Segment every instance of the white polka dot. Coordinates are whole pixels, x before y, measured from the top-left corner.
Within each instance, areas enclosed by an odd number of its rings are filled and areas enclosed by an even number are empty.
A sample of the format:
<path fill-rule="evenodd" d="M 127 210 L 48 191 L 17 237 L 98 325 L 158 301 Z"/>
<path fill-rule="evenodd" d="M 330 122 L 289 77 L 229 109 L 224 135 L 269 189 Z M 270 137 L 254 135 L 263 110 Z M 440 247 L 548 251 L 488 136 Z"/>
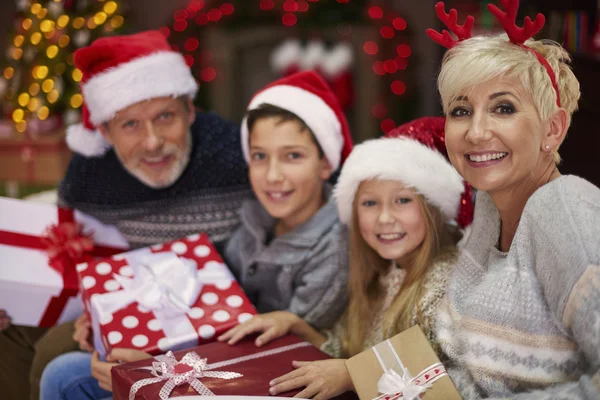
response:
<path fill-rule="evenodd" d="M 203 325 L 198 329 L 198 333 L 201 338 L 208 339 L 214 336 L 216 331 L 214 327 L 210 325 Z"/>
<path fill-rule="evenodd" d="M 233 282 L 229 279 L 219 279 L 215 285 L 219 290 L 227 290 L 231 287 L 232 283 Z"/>
<path fill-rule="evenodd" d="M 125 260 L 127 256 L 126 253 L 120 253 L 122 254 L 113 255 L 112 258 L 113 260 L 120 261 Z"/>
<path fill-rule="evenodd" d="M 139 324 L 139 319 L 134 316 L 127 316 L 122 319 L 122 323 L 125 328 L 132 329 L 138 326 Z"/>
<path fill-rule="evenodd" d="M 98 273 L 100 275 L 107 275 L 111 273 L 112 271 L 112 266 L 108 263 L 104 262 L 100 262 L 102 263 L 97 264 L 95 268 L 97 274 Z"/>
<path fill-rule="evenodd" d="M 202 295 L 201 299 L 204 304 L 209 305 L 215 305 L 218 301 L 219 300 L 218 296 L 214 293 L 210 292 L 211 293 L 206 293 Z"/>
<path fill-rule="evenodd" d="M 138 304 L 137 308 L 139 312 L 143 313 L 147 313 L 150 312 L 150 309 L 147 308 L 139 304 Z"/>
<path fill-rule="evenodd" d="M 218 322 L 224 322 L 229 320 L 230 319 L 230 315 L 227 311 L 223 310 L 219 310 L 215 312 L 214 312 L 212 316 L 213 319 Z"/>
<path fill-rule="evenodd" d="M 236 295 L 231 295 L 233 296 L 229 296 L 226 300 L 227 305 L 233 308 L 238 308 L 243 304 L 243 300 L 240 296 Z"/>
<path fill-rule="evenodd" d="M 162 329 L 160 321 L 156 320 L 158 319 L 152 319 L 154 320 L 150 320 L 147 325 L 148 329 L 152 331 L 158 331 Z"/>
<path fill-rule="evenodd" d="M 140 348 L 146 346 L 149 342 L 149 340 L 147 336 L 142 334 L 140 334 L 133 337 L 132 342 L 133 345 Z"/>
<path fill-rule="evenodd" d="M 105 290 L 110 291 L 115 291 L 120 289 L 120 284 L 115 280 L 109 280 L 105 282 L 104 286 Z"/>
<path fill-rule="evenodd" d="M 215 261 L 209 261 L 204 264 L 204 269 L 214 271 L 220 271 L 224 268 L 226 268 L 226 267 L 223 263 Z"/>
<path fill-rule="evenodd" d="M 113 319 L 113 315 L 109 313 L 103 313 L 100 318 L 100 324 L 103 325 L 109 324 Z"/>
<path fill-rule="evenodd" d="M 82 285 L 84 289 L 90 289 L 95 286 L 96 282 L 95 278 L 91 276 L 87 276 L 82 279 Z"/>
<path fill-rule="evenodd" d="M 249 320 L 253 317 L 253 315 L 248 313 L 243 313 L 238 316 L 238 321 L 239 323 L 243 323 Z"/>
<path fill-rule="evenodd" d="M 187 239 L 190 241 L 194 242 L 199 240 L 200 236 L 200 234 L 195 234 L 187 236 Z"/>
<path fill-rule="evenodd" d="M 171 343 L 169 339 L 165 337 L 158 340 L 158 346 L 161 351 L 165 352 L 171 349 Z"/>
<path fill-rule="evenodd" d="M 108 335 L 108 340 L 111 345 L 113 345 L 118 343 L 122 341 L 123 337 L 123 336 L 120 332 L 116 331 L 110 331 Z"/>
<path fill-rule="evenodd" d="M 81 272 L 87 269 L 88 265 L 87 263 L 79 263 L 81 264 L 77 264 L 76 269 L 79 272 Z"/>
<path fill-rule="evenodd" d="M 176 242 L 171 245 L 171 250 L 177 254 L 180 255 L 185 254 L 187 251 L 187 247 L 185 243 L 181 242 Z"/>
<path fill-rule="evenodd" d="M 150 248 L 154 250 L 161 250 L 163 248 L 163 244 L 154 244 L 156 245 L 152 245 Z"/>
<path fill-rule="evenodd" d="M 209 255 L 210 253 L 211 252 L 209 247 L 205 245 L 197 245 L 194 250 L 194 254 L 198 257 L 205 257 Z"/>
<path fill-rule="evenodd" d="M 130 266 L 124 266 L 118 270 L 120 275 L 128 277 L 132 277 L 134 275 L 133 270 Z"/>
<path fill-rule="evenodd" d="M 188 314 L 189 317 L 193 319 L 199 319 L 203 317 L 205 313 L 203 309 L 198 307 L 193 307 Z"/>

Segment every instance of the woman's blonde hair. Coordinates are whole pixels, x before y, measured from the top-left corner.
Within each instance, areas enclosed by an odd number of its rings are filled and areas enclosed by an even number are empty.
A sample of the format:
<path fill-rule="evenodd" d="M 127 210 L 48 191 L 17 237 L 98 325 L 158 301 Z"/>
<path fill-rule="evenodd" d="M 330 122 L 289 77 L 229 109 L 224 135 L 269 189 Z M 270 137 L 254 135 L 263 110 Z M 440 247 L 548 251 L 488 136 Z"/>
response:
<path fill-rule="evenodd" d="M 446 114 L 451 102 L 462 93 L 492 79 L 502 76 L 519 78 L 524 88 L 532 95 L 541 120 L 547 121 L 557 109 L 556 94 L 547 71 L 532 52 L 510 42 L 506 33 L 495 36 L 477 36 L 463 41 L 446 52 L 438 79 L 438 88 L 440 92 L 443 109 Z M 577 110 L 577 104 L 580 97 L 580 85 L 568 64 L 571 60 L 570 54 L 557 43 L 549 40 L 537 40 L 529 39 L 523 44 L 535 50 L 545 58 L 555 73 L 560 95 L 561 107 L 568 112 L 567 128 L 570 124 L 572 113 Z M 556 147 L 555 162 L 561 161 Z"/>
<path fill-rule="evenodd" d="M 390 337 L 410 327 L 414 308 L 417 308 L 417 323 L 422 325 L 422 315 L 418 308 L 424 282 L 428 271 L 438 257 L 455 251 L 458 233 L 448 225 L 439 208 L 429 204 L 422 195 L 417 195 L 416 198 L 424 217 L 426 228 L 426 234 L 423 242 L 411 255 L 412 265 L 406 269 L 406 275 L 399 291 L 384 315 L 383 330 L 385 337 Z M 356 201 L 354 201 L 352 219 L 349 231 L 350 237 L 349 305 L 345 315 L 348 335 L 344 342 L 344 350 L 350 357 L 362 351 L 366 333 L 373 316 L 373 310 L 383 306 L 385 291 L 380 285 L 380 278 L 389 272 L 391 261 L 384 259 L 368 245 L 362 236 L 358 224 L 358 214 Z"/>

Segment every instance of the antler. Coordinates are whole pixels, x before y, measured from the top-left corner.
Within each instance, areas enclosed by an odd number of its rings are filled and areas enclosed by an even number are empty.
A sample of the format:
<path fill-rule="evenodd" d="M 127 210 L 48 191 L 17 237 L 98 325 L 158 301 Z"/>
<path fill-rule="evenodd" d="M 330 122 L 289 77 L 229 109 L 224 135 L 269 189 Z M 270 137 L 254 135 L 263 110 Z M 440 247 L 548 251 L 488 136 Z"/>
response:
<path fill-rule="evenodd" d="M 447 30 L 442 30 L 442 34 L 432 29 L 427 29 L 427 33 L 430 38 L 439 44 L 447 48 L 451 48 L 463 40 L 471 38 L 471 33 L 474 23 L 474 19 L 472 15 L 467 16 L 465 23 L 462 25 L 457 25 L 457 13 L 456 9 L 451 9 L 448 15 L 445 11 L 445 6 L 443 2 L 438 2 L 435 7 L 436 15 L 437 13 L 439 19 L 449 28 L 451 32 L 455 34 L 458 40 L 454 40 Z"/>
<path fill-rule="evenodd" d="M 522 44 L 528 39 L 532 37 L 541 30 L 545 23 L 545 17 L 539 12 L 533 22 L 530 17 L 526 17 L 524 23 L 524 27 L 518 27 L 516 24 L 516 18 L 519 5 L 519 0 L 501 0 L 502 5 L 507 12 L 504 12 L 494 5 L 488 3 L 488 9 L 496 18 L 501 24 L 508 35 L 511 42 L 515 44 Z"/>

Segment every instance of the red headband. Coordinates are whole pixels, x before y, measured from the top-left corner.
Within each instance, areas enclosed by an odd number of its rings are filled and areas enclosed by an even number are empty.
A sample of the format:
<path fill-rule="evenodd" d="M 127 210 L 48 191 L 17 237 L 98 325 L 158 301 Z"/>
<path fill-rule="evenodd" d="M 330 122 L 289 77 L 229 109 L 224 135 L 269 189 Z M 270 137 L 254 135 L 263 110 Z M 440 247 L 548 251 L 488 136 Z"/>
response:
<path fill-rule="evenodd" d="M 507 34 L 511 42 L 533 53 L 546 70 L 556 94 L 558 107 L 561 107 L 559 91 L 554 71 L 545 58 L 533 48 L 524 45 L 525 41 L 532 37 L 541 30 L 545 22 L 545 18 L 542 14 L 538 13 L 534 21 L 527 17 L 525 19 L 524 26 L 520 27 L 516 25 L 516 18 L 519 5 L 519 0 L 501 0 L 501 4 L 508 11 L 504 12 L 494 5 L 488 3 L 488 8 L 500 23 Z M 444 30 L 440 33 L 432 29 L 428 29 L 427 33 L 430 38 L 439 44 L 449 49 L 453 47 L 462 41 L 472 37 L 472 29 L 474 22 L 474 16 L 468 15 L 464 24 L 459 26 L 457 23 L 457 11 L 453 8 L 447 15 L 443 2 L 438 2 L 435 7 L 436 13 L 438 17 L 456 36 L 459 40 L 454 40 L 448 31 Z"/>

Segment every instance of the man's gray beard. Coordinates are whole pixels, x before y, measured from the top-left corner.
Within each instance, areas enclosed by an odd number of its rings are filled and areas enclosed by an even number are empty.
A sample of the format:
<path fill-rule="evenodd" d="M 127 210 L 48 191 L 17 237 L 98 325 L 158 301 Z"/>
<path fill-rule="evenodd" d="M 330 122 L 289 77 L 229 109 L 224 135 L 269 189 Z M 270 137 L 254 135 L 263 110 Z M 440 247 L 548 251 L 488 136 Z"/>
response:
<path fill-rule="evenodd" d="M 173 167 L 170 178 L 165 182 L 155 182 L 144 175 L 142 171 L 130 169 L 123 161 L 119 153 L 115 150 L 115 152 L 121 164 L 128 173 L 147 186 L 156 189 L 162 189 L 170 187 L 178 180 L 185 170 L 189 163 L 192 149 L 192 139 L 191 130 L 188 130 L 187 137 L 187 142 L 186 144 L 187 148 L 181 159 L 176 160 L 176 163 Z"/>

